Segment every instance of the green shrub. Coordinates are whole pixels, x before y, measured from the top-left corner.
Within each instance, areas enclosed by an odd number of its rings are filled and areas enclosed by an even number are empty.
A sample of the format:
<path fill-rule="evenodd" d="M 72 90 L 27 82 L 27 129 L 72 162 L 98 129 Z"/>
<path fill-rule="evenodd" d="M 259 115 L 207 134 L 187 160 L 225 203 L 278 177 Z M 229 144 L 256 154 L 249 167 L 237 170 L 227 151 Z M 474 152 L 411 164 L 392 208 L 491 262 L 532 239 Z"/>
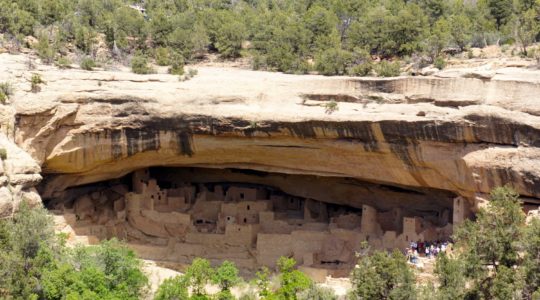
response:
<path fill-rule="evenodd" d="M 199 258 L 195 258 L 192 263 L 188 268 L 186 272 L 187 281 L 192 290 L 194 296 L 206 297 L 205 287 L 210 281 L 213 275 L 214 271 L 211 266 L 209 261 L 205 259 Z"/>
<path fill-rule="evenodd" d="M 266 59 L 266 57 L 257 53 L 255 53 L 252 58 L 251 62 L 251 66 L 253 70 L 262 70 L 267 68 Z"/>
<path fill-rule="evenodd" d="M 378 76 L 383 77 L 392 77 L 399 76 L 400 74 L 400 66 L 399 62 L 395 61 L 396 62 L 389 62 L 385 60 L 377 64 L 375 69 Z"/>
<path fill-rule="evenodd" d="M 214 45 L 223 58 L 235 58 L 240 56 L 240 51 L 242 48 L 242 43 L 247 35 L 247 30 L 244 23 L 240 20 L 233 17 L 231 13 L 228 20 L 224 20 L 220 25 L 215 33 L 215 41 Z"/>
<path fill-rule="evenodd" d="M 147 57 L 141 54 L 137 54 L 132 58 L 131 63 L 131 68 L 133 73 L 138 74 L 149 74 L 154 73 L 154 70 L 148 65 L 148 61 Z"/>
<path fill-rule="evenodd" d="M 319 286 L 315 284 L 312 284 L 309 289 L 306 290 L 301 292 L 298 296 L 298 300 L 337 300 L 337 297 L 334 292 L 331 288 L 323 287 Z"/>
<path fill-rule="evenodd" d="M 68 58 L 63 56 L 63 57 L 58 58 L 56 62 L 57 67 L 59 67 L 61 69 L 66 69 L 70 68 L 71 62 Z"/>
<path fill-rule="evenodd" d="M 44 35 L 40 35 L 38 41 L 38 42 L 35 46 L 38 55 L 44 63 L 48 64 L 54 61 L 55 52 L 56 52 L 50 44 L 48 36 Z"/>
<path fill-rule="evenodd" d="M 4 148 L 0 148 L 0 159 L 5 160 L 7 159 L 7 150 Z"/>
<path fill-rule="evenodd" d="M 64 295 L 68 295 L 66 299 L 119 299 L 134 300 L 139 299 L 144 295 L 148 280 L 141 268 L 143 263 L 125 245 L 113 239 L 109 241 L 104 241 L 95 246 L 80 246 L 66 254 L 70 255 L 62 262 L 58 262 L 56 266 L 44 270 L 41 282 L 46 299 L 62 299 Z"/>
<path fill-rule="evenodd" d="M 187 73 L 183 76 L 180 76 L 179 79 L 181 81 L 185 81 L 189 80 L 198 74 L 198 71 L 195 69 L 189 69 Z"/>
<path fill-rule="evenodd" d="M 191 300 L 212 300 L 214 299 L 206 295 L 193 295 L 188 299 Z"/>
<path fill-rule="evenodd" d="M 224 290 L 226 291 L 221 291 L 216 295 L 215 295 L 214 299 L 219 300 L 236 300 L 236 299 L 232 294 L 230 290 Z"/>
<path fill-rule="evenodd" d="M 193 77 L 197 75 L 198 74 L 198 70 L 196 69 L 189 69 L 188 71 L 188 75 L 191 77 Z"/>
<path fill-rule="evenodd" d="M 476 220 L 467 220 L 453 233 L 457 249 L 463 249 L 459 256 L 449 257 L 446 262 L 442 259 L 438 261 L 441 266 L 436 269 L 440 282 L 446 283 L 441 286 L 442 292 L 457 291 L 468 299 L 474 298 L 479 299 L 514 299 L 512 295 L 525 288 L 530 291 L 538 290 L 540 281 L 536 279 L 538 274 L 538 246 L 533 247 L 534 251 L 532 256 L 528 254 L 534 244 L 538 245 L 539 238 L 538 231 L 531 236 L 526 235 L 526 216 L 523 211 L 519 193 L 509 187 L 497 187 L 490 192 L 490 200 L 485 208 L 481 208 L 476 214 Z M 532 281 L 527 282 L 522 275 L 532 261 L 534 266 L 534 276 Z"/>
<path fill-rule="evenodd" d="M 158 47 L 155 52 L 155 56 L 156 64 L 160 66 L 166 66 L 170 64 L 171 64 L 171 59 L 169 51 L 169 49 L 164 47 Z"/>
<path fill-rule="evenodd" d="M 41 84 L 44 83 L 40 74 L 34 73 L 31 78 L 30 83 L 31 81 L 31 91 L 34 93 L 40 92 L 41 90 Z"/>
<path fill-rule="evenodd" d="M 279 272 L 280 286 L 276 293 L 279 299 L 288 299 L 295 300 L 297 299 L 297 295 L 300 291 L 304 291 L 312 285 L 312 281 L 303 273 L 295 269 L 296 262 L 293 258 L 279 257 L 277 264 Z"/>
<path fill-rule="evenodd" d="M 232 262 L 225 260 L 215 271 L 212 277 L 212 282 L 219 285 L 223 294 L 220 298 L 227 298 L 227 291 L 230 295 L 230 289 L 234 286 L 240 282 L 240 278 L 238 275 L 238 270 L 235 264 Z"/>
<path fill-rule="evenodd" d="M 256 272 L 256 277 L 253 281 L 253 282 L 257 287 L 258 291 L 258 295 L 263 299 L 272 295 L 272 292 L 270 288 L 270 271 L 267 267 L 263 266 L 260 270 Z"/>
<path fill-rule="evenodd" d="M 331 114 L 336 111 L 340 109 L 339 108 L 338 103 L 334 100 L 330 100 L 332 101 L 328 102 L 324 105 L 325 109 L 325 113 L 330 114 Z"/>
<path fill-rule="evenodd" d="M 436 58 L 434 62 L 434 67 L 440 70 L 443 70 L 446 66 L 447 63 L 446 62 L 444 58 L 439 56 L 439 57 Z"/>
<path fill-rule="evenodd" d="M 5 104 L 9 97 L 10 96 L 13 94 L 13 88 L 10 82 L 1 82 L 0 85 L 0 104 Z"/>
<path fill-rule="evenodd" d="M 392 253 L 384 251 L 376 251 L 371 255 L 365 255 L 360 258 L 356 266 L 351 273 L 351 278 L 353 299 L 416 299 L 415 276 L 413 270 L 409 267 L 406 257 L 400 252 L 396 250 Z"/>
<path fill-rule="evenodd" d="M 540 257 L 535 254 L 540 253 L 540 219 L 534 217 L 528 224 L 524 231 L 524 253 L 526 253 L 524 258 L 525 288 L 525 295 L 531 295 L 531 299 L 540 299 L 540 279 L 538 275 L 540 272 Z"/>
<path fill-rule="evenodd" d="M 1 82 L 0 85 L 0 92 L 1 92 L 7 97 L 11 96 L 13 94 L 14 90 L 12 84 L 8 82 Z"/>
<path fill-rule="evenodd" d="M 162 282 L 157 291 L 154 297 L 154 300 L 181 300 L 188 299 L 187 278 L 184 276 L 175 276 L 177 277 L 167 279 Z"/>
<path fill-rule="evenodd" d="M 358 64 L 352 67 L 348 70 L 349 74 L 349 75 L 358 76 L 370 76 L 373 70 L 373 64 L 369 62 L 363 62 L 365 63 Z"/>
<path fill-rule="evenodd" d="M 96 67 L 95 61 L 91 58 L 90 57 L 86 57 L 84 58 L 83 58 L 80 64 L 80 66 L 83 70 L 92 71 L 94 67 Z"/>
<path fill-rule="evenodd" d="M 179 55 L 180 54 L 175 54 L 174 56 L 173 54 L 171 66 L 168 71 L 170 74 L 177 75 L 182 75 L 185 73 L 184 66 L 184 60 L 183 56 Z"/>
<path fill-rule="evenodd" d="M 437 256 L 436 261 L 434 273 L 436 274 L 439 280 L 440 284 L 438 288 L 438 292 L 442 294 L 447 295 L 449 299 L 458 299 L 463 298 L 465 293 L 465 289 L 463 288 L 466 284 L 466 279 L 464 275 L 465 265 L 462 260 L 452 259 L 444 253 Z"/>
<path fill-rule="evenodd" d="M 42 284 L 41 279 L 45 271 L 51 267 L 54 259 L 52 254 L 56 251 L 58 244 L 54 232 L 53 221 L 51 217 L 44 208 L 40 207 L 30 208 L 24 200 L 18 209 L 11 218 L 0 220 L 0 290 L 2 291 L 1 298 L 6 299 L 37 299 L 41 298 L 39 294 L 42 289 Z"/>
<path fill-rule="evenodd" d="M 317 56 L 316 61 L 315 68 L 320 74 L 325 75 L 342 75 L 346 73 L 347 67 L 352 61 L 353 56 L 350 52 L 339 49 L 333 48 L 331 49 L 327 49 Z"/>
<path fill-rule="evenodd" d="M 86 54 L 90 54 L 93 47 L 96 42 L 96 37 L 97 35 L 93 28 L 81 25 L 73 25 L 76 27 L 73 29 L 74 39 L 75 45 L 80 49 Z"/>
<path fill-rule="evenodd" d="M 254 290 L 250 289 L 250 290 L 244 292 L 238 299 L 241 300 L 256 300 L 258 299 L 257 294 Z"/>

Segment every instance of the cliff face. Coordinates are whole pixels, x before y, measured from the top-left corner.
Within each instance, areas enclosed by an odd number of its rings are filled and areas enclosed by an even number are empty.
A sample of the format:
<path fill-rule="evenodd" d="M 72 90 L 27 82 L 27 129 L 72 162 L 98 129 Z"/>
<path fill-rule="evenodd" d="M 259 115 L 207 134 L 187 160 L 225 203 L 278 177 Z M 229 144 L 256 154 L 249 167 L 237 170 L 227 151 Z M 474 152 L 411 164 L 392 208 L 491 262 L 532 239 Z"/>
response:
<path fill-rule="evenodd" d="M 49 198 L 69 187 L 120 177 L 140 168 L 156 166 L 187 166 L 248 169 L 278 173 L 341 177 L 413 190 L 431 189 L 460 195 L 473 203 L 496 186 L 510 183 L 526 198 L 540 198 L 540 170 L 537 159 L 540 153 L 540 111 L 536 103 L 540 98 L 540 72 L 507 68 L 486 72 L 465 71 L 442 72 L 433 77 L 405 77 L 382 79 L 286 75 L 282 74 L 207 67 L 199 69 L 199 75 L 187 82 L 179 82 L 175 76 L 159 75 L 140 76 L 123 72 L 89 72 L 42 67 L 34 71 L 25 71 L 22 57 L 0 55 L 0 69 L 11 65 L 18 89 L 11 101 L 14 112 L 12 137 L 41 164 L 46 179 L 40 187 L 42 198 Z M 38 72 L 46 82 L 39 94 L 29 93 L 24 79 Z M 340 200 L 344 204 L 360 207 L 363 200 L 352 198 Z M 326 104 L 334 100 L 339 108 L 332 112 Z"/>
<path fill-rule="evenodd" d="M 15 210 L 23 199 L 30 205 L 40 204 L 41 200 L 35 188 L 42 178 L 40 174 L 40 167 L 27 153 L 8 140 L 4 134 L 0 133 L 0 218 L 8 216 Z"/>

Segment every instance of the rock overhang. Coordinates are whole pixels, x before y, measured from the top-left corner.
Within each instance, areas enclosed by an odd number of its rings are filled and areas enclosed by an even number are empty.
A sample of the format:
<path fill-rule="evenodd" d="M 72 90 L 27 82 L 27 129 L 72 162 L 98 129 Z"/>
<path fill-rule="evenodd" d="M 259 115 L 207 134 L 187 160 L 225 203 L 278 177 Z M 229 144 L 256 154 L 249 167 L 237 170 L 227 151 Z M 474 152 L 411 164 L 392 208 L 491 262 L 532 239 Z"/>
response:
<path fill-rule="evenodd" d="M 539 197 L 537 168 L 527 166 L 537 158 L 540 123 L 533 104 L 540 94 L 540 72 L 509 69 L 496 70 L 489 76 L 475 76 L 475 70 L 440 73 L 430 77 L 369 78 L 301 76 L 223 68 L 200 67 L 198 76 L 187 82 L 178 82 L 175 76 L 159 74 L 144 76 L 120 72 L 61 71 L 51 67 L 39 66 L 37 70 L 48 83 L 39 94 L 18 91 L 12 101 L 16 111 L 13 123 L 17 142 L 42 164 L 46 179 L 44 197 L 68 187 L 122 176 L 139 168 L 155 166 L 192 166 L 233 167 L 283 173 L 344 177 L 399 186 L 426 187 L 450 191 L 470 199 L 489 192 L 494 186 L 511 182 L 524 197 Z M 328 114 L 323 106 L 330 101 L 336 101 L 340 109 Z M 32 73 L 20 69 L 22 79 Z M 497 157 L 488 161 L 483 157 Z"/>

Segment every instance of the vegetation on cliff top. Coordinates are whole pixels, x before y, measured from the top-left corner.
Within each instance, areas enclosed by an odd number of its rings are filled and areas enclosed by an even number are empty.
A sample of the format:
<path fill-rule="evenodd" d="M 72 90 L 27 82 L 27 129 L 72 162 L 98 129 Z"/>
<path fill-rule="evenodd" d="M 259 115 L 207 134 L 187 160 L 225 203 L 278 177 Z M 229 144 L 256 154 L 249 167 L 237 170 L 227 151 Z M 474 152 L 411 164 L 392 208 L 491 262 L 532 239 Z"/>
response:
<path fill-rule="evenodd" d="M 362 75 L 372 74 L 372 57 L 388 59 L 400 58 L 420 64 L 433 63 L 438 59 L 438 67 L 444 66 L 441 56 L 449 48 L 459 52 L 471 46 L 478 47 L 494 44 L 517 44 L 524 55 L 530 54 L 527 48 L 539 38 L 540 26 L 540 0 L 480 0 L 476 1 L 448 0 L 304 0 L 296 1 L 260 0 L 149 0 L 145 1 L 121 0 L 0 0 L 0 31 L 15 41 L 23 42 L 28 34 L 38 38 L 35 48 L 44 61 L 51 62 L 60 58 L 74 48 L 82 54 L 96 57 L 98 50 L 106 46 L 115 59 L 123 60 L 139 51 L 146 57 L 153 57 L 159 65 L 167 65 L 169 55 L 178 55 L 188 63 L 209 53 L 217 53 L 224 59 L 235 59 L 242 56 L 251 57 L 254 69 L 264 69 L 295 73 L 305 73 L 314 70 L 327 75 L 341 74 Z"/>

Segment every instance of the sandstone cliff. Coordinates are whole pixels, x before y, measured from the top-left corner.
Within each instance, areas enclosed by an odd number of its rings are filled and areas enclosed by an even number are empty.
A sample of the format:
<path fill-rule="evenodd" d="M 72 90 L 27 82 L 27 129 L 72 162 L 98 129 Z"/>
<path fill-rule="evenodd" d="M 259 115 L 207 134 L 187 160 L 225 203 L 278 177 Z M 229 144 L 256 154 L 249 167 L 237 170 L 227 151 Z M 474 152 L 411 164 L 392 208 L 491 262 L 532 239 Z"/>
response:
<path fill-rule="evenodd" d="M 101 71 L 61 70 L 48 66 L 40 66 L 35 70 L 26 70 L 26 57 L 3 54 L 0 58 L 0 79 L 13 81 L 17 91 L 10 101 L 13 109 L 12 124 L 3 126 L 3 131 L 15 138 L 16 142 L 41 164 L 45 180 L 40 188 L 42 197 L 49 198 L 69 187 L 120 177 L 140 168 L 154 166 L 189 166 L 248 169 L 280 173 L 352 178 L 371 183 L 422 192 L 426 189 L 451 192 L 474 202 L 496 186 L 511 183 L 521 195 L 533 201 L 540 196 L 540 170 L 537 159 L 540 153 L 540 109 L 536 104 L 540 99 L 540 71 L 501 67 L 489 71 L 467 70 L 441 72 L 429 77 L 368 78 L 303 76 L 222 68 L 200 67 L 198 76 L 183 83 L 174 76 L 159 74 L 142 76 L 123 71 Z M 39 73 L 45 82 L 40 93 L 30 93 L 28 80 L 33 73 Z M 332 201 L 361 208 L 361 196 Z M 330 101 L 336 101 L 339 109 L 329 114 L 324 105 Z"/>
<path fill-rule="evenodd" d="M 12 213 L 23 200 L 32 205 L 38 204 L 42 201 L 35 188 L 42 178 L 40 174 L 40 166 L 27 153 L 8 140 L 4 134 L 0 133 L 0 218 L 8 216 Z"/>

